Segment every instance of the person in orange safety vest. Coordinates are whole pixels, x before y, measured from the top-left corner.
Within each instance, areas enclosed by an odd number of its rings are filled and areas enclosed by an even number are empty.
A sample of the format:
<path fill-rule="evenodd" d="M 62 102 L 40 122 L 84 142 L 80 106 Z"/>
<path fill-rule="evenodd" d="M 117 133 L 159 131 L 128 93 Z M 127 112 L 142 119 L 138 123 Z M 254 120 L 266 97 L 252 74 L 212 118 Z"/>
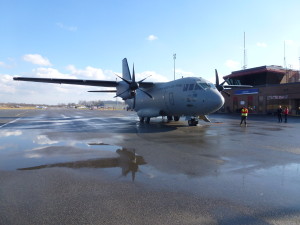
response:
<path fill-rule="evenodd" d="M 241 110 L 241 119 L 240 126 L 242 126 L 243 121 L 246 127 L 247 125 L 247 123 L 248 109 L 245 107 L 244 106 Z"/>

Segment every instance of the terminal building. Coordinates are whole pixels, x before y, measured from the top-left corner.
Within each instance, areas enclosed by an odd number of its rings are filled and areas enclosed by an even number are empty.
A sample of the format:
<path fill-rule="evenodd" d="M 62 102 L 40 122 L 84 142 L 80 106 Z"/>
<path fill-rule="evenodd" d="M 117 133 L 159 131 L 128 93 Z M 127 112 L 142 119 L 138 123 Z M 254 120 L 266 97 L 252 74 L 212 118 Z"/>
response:
<path fill-rule="evenodd" d="M 259 114 L 274 114 L 280 104 L 283 107 L 288 106 L 291 115 L 300 115 L 300 75 L 298 70 L 286 69 L 280 66 L 270 66 L 264 66 L 236 71 L 235 71 L 230 74 L 223 77 L 226 82 L 231 85 L 249 85 L 253 86 L 252 88 L 236 89 L 224 90 L 230 94 L 230 96 L 223 94 L 225 101 L 225 105 L 218 111 L 226 113 L 239 112 L 244 105 L 248 108 L 250 113 Z"/>

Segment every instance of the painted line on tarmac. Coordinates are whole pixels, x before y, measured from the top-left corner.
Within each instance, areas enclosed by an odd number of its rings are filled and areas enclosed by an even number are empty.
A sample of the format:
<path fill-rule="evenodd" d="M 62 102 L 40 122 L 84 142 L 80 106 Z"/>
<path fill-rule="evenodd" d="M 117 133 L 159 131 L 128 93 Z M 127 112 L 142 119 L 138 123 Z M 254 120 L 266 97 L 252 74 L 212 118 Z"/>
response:
<path fill-rule="evenodd" d="M 27 111 L 16 115 L 18 118 L 12 121 L 10 121 L 0 126 L 0 128 L 2 128 L 17 121 L 22 118 L 21 116 L 26 113 L 27 113 Z"/>

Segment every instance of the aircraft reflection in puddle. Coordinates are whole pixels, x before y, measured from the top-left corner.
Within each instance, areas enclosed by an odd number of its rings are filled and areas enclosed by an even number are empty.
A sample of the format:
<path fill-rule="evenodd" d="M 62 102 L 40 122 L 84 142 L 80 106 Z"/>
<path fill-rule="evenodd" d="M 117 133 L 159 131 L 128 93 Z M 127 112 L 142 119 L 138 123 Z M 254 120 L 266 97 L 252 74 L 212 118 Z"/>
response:
<path fill-rule="evenodd" d="M 136 172 L 138 172 L 138 166 L 141 165 L 146 164 L 146 163 L 143 157 L 136 154 L 134 148 L 133 150 L 129 150 L 125 148 L 121 148 L 123 149 L 119 149 L 115 152 L 120 156 L 116 158 L 104 158 L 92 159 L 81 161 L 70 162 L 50 164 L 24 168 L 20 168 L 17 170 L 33 170 L 46 168 L 57 167 L 80 168 L 105 168 L 120 167 L 122 170 L 122 174 L 123 176 L 127 176 L 127 174 L 131 172 L 132 176 L 132 181 L 134 181 Z"/>

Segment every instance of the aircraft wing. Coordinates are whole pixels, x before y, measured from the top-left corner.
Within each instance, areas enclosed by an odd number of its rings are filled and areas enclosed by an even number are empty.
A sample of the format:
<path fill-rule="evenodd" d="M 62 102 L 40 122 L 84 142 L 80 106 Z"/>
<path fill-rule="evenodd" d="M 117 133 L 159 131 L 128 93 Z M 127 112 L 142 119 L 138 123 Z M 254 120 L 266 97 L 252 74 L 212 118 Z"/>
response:
<path fill-rule="evenodd" d="M 71 79 L 66 79 L 48 78 L 40 78 L 22 77 L 15 77 L 12 79 L 19 81 L 25 81 L 36 82 L 49 83 L 66 84 L 81 85 L 92 86 L 111 87 L 117 87 L 118 83 L 117 81 L 112 81 L 94 80 L 89 80 Z"/>

